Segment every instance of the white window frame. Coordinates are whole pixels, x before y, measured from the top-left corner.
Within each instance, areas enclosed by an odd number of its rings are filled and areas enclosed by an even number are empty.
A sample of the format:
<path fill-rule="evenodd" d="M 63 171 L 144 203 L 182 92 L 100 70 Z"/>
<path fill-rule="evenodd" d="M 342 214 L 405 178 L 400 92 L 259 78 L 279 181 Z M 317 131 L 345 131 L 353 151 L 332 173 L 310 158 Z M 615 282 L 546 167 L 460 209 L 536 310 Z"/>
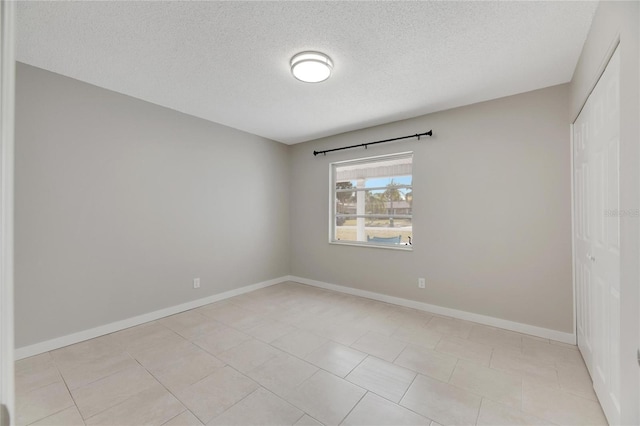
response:
<path fill-rule="evenodd" d="M 386 249 L 406 251 L 412 251 L 414 247 L 403 242 L 399 245 L 364 241 L 342 240 L 336 239 L 336 185 L 336 167 L 348 165 L 364 164 L 378 161 L 389 160 L 396 158 L 411 158 L 413 165 L 413 151 L 404 152 L 340 161 L 330 163 L 329 172 L 329 244 L 379 248 Z M 413 227 L 413 213 L 409 215 L 398 215 L 393 217 L 410 218 Z M 374 217 L 380 215 L 372 214 L 365 214 L 364 217 Z M 410 187 L 413 193 L 413 170 L 412 173 L 412 184 Z M 353 192 L 358 192 L 355 188 Z M 366 188 L 370 190 L 375 188 Z M 389 217 L 385 214 L 384 217 Z M 413 235 L 413 228 L 412 229 L 412 237 Z"/>

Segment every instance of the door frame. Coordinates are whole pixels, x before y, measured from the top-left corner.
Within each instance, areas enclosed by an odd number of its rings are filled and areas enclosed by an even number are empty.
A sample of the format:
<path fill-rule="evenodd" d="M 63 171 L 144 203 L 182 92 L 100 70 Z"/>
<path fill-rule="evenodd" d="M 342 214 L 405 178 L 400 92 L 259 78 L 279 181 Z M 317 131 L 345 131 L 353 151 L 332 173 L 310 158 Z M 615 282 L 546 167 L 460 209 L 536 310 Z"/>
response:
<path fill-rule="evenodd" d="M 572 260 L 572 275 L 573 307 L 573 322 L 574 344 L 578 346 L 578 308 L 577 297 L 576 274 L 576 258 L 575 235 L 575 201 L 574 156 L 574 122 L 572 122 L 569 127 L 570 137 L 570 164 L 571 206 L 571 238 Z"/>
<path fill-rule="evenodd" d="M 0 410 L 0 426 L 11 426 L 15 417 L 14 359 L 14 310 L 13 268 L 14 246 L 13 242 L 14 186 L 14 135 L 15 93 L 15 1 L 0 0 L 0 176 Z"/>

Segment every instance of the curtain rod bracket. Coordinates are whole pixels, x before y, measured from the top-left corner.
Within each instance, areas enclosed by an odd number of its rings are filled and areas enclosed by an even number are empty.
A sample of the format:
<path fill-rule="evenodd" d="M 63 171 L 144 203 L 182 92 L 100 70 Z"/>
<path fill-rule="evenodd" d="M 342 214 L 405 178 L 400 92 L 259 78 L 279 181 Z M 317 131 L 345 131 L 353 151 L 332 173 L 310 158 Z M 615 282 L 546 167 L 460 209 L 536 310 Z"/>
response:
<path fill-rule="evenodd" d="M 430 130 L 424 133 L 405 136 L 383 140 L 372 142 L 365 143 L 344 147 L 331 149 L 320 151 L 313 151 L 313 155 L 316 156 L 319 154 L 323 154 L 325 157 L 328 152 L 330 152 L 360 147 L 363 147 L 368 150 L 368 146 L 376 144 L 390 142 L 404 139 L 413 138 L 421 139 L 421 136 L 432 136 L 433 132 Z"/>

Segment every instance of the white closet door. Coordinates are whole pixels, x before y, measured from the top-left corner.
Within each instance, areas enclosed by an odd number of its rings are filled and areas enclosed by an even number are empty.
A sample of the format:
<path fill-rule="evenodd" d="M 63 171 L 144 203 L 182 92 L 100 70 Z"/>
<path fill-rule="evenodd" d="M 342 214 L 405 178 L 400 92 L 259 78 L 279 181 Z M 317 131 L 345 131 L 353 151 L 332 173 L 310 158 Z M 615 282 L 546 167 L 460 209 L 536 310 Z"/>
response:
<path fill-rule="evenodd" d="M 591 373 L 593 336 L 589 312 L 592 303 L 591 298 L 591 240 L 590 224 L 592 220 L 591 215 L 589 191 L 590 187 L 590 167 L 587 147 L 590 130 L 588 103 L 574 124 L 573 131 L 573 137 L 574 161 L 573 165 L 574 181 L 574 231 L 576 296 L 578 345 L 588 368 Z"/>
<path fill-rule="evenodd" d="M 575 267 L 576 271 L 578 344 L 592 377 L 596 393 L 610 423 L 617 424 L 620 419 L 620 264 L 619 158 L 620 113 L 619 84 L 619 53 L 617 49 L 574 125 L 574 206 L 575 224 L 574 239 L 576 250 Z"/>

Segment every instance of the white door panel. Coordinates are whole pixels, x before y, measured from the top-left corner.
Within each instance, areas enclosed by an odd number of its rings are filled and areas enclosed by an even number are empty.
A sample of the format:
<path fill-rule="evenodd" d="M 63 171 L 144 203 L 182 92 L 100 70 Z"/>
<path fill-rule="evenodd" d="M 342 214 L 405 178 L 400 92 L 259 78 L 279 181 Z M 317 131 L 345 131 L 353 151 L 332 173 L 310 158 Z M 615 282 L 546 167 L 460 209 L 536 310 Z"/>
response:
<path fill-rule="evenodd" d="M 574 125 L 574 202 L 575 228 L 574 233 L 575 255 L 578 344 L 592 377 L 596 393 L 611 424 L 619 423 L 620 416 L 620 273 L 619 138 L 620 118 L 619 103 L 619 52 L 616 51 Z"/>

